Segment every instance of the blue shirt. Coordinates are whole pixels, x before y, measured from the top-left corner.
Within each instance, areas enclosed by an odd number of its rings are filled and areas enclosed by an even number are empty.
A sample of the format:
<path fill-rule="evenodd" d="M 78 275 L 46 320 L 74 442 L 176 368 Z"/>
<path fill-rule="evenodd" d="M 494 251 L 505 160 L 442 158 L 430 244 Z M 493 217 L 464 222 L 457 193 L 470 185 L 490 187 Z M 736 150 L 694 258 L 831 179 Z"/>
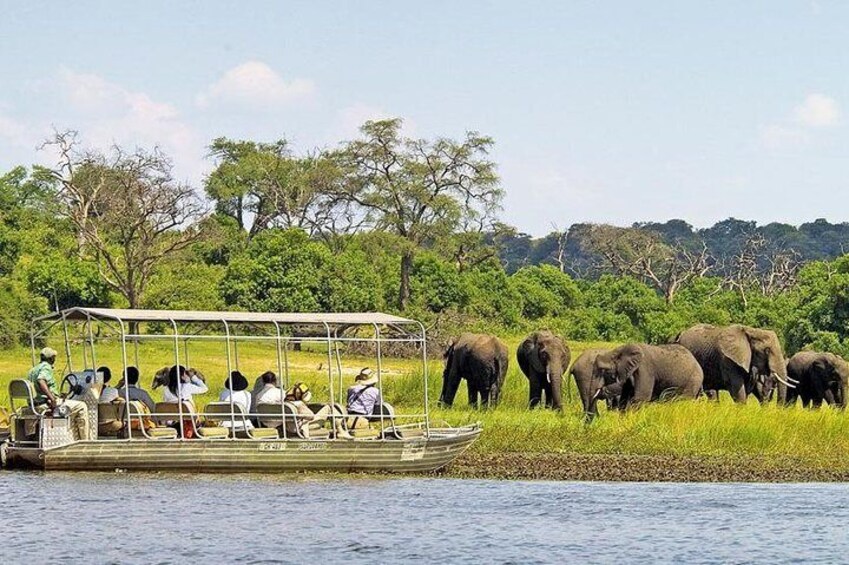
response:
<path fill-rule="evenodd" d="M 369 415 L 373 414 L 375 407 L 382 402 L 380 392 L 375 385 L 354 385 L 348 388 L 347 395 L 347 408 L 348 412 L 360 415 Z"/>

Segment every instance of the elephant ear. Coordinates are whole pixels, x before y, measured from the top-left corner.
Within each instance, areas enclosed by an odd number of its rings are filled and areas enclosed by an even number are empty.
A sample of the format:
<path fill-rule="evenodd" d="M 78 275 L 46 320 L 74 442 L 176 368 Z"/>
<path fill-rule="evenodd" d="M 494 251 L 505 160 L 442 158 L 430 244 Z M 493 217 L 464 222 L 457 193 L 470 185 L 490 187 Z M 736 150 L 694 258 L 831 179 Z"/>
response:
<path fill-rule="evenodd" d="M 444 359 L 448 359 L 453 352 L 455 345 L 455 340 L 453 339 L 448 342 L 448 343 L 444 352 L 443 353 L 443 357 Z"/>
<path fill-rule="evenodd" d="M 731 329 L 722 332 L 719 338 L 719 348 L 724 357 L 730 360 L 747 372 L 750 370 L 752 356 L 751 347 L 748 337 L 742 330 Z"/>
<path fill-rule="evenodd" d="M 623 381 L 632 381 L 634 373 L 636 372 L 643 360 L 643 353 L 641 348 L 636 345 L 626 345 L 621 349 L 617 357 L 617 373 Z"/>

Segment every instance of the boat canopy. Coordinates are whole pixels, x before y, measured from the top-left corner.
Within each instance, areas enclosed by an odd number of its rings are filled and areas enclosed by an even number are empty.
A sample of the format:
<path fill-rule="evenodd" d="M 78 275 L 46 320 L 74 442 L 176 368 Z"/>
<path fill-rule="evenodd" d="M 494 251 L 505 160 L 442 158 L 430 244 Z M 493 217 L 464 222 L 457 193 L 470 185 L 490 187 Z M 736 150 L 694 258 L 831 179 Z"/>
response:
<path fill-rule="evenodd" d="M 37 318 L 35 321 L 72 321 L 107 320 L 123 322 L 157 322 L 208 323 L 225 322 L 235 324 L 255 324 L 259 323 L 276 324 L 360 325 L 389 325 L 420 324 L 417 321 L 383 313 L 370 312 L 360 313 L 259 313 L 255 312 L 166 310 L 118 309 L 74 307 Z"/>

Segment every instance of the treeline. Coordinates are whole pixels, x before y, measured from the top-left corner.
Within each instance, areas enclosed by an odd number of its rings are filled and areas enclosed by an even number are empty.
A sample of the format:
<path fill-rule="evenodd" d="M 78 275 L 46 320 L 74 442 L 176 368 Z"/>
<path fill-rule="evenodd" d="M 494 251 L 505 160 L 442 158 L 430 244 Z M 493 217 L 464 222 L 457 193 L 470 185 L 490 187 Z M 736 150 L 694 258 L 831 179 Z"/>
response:
<path fill-rule="evenodd" d="M 216 139 L 209 145 L 214 167 L 201 189 L 176 181 L 169 158 L 157 150 L 85 151 L 73 132 L 60 132 L 47 144 L 59 158 L 55 167 L 17 167 L 0 177 L 0 339 L 5 346 L 27 341 L 28 319 L 53 309 L 79 305 L 182 309 L 237 309 L 267 311 L 392 311 L 424 320 L 437 337 L 465 328 L 502 332 L 522 332 L 546 326 L 574 340 L 663 342 L 694 323 L 744 323 L 778 330 L 789 353 L 808 346 L 849 354 L 849 257 L 842 254 L 849 226 L 818 221 L 798 227 L 729 220 L 699 231 L 679 220 L 626 227 L 580 224 L 535 240 L 497 221 L 502 189 L 488 152 L 493 140 L 471 131 L 462 139 L 415 140 L 403 137 L 399 119 L 365 123 L 358 138 L 330 150 L 298 155 L 284 140 L 270 143 Z"/>

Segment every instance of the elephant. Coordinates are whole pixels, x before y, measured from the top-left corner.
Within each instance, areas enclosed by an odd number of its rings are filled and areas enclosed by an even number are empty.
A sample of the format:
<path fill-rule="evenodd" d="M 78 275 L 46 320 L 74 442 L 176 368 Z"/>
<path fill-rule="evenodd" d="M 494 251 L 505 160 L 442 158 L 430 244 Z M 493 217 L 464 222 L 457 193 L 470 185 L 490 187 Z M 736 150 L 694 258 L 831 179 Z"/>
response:
<path fill-rule="evenodd" d="M 467 380 L 469 402 L 471 406 L 477 407 L 479 397 L 481 406 L 496 406 L 504 381 L 508 366 L 508 351 L 506 345 L 496 336 L 467 333 L 463 333 L 449 344 L 444 354 L 445 364 L 443 375 L 443 386 L 439 401 L 441 405 L 451 406 L 462 378 Z"/>
<path fill-rule="evenodd" d="M 794 387 L 796 383 L 788 379 L 786 365 L 781 345 L 776 334 L 772 331 L 737 324 L 719 327 L 708 324 L 700 324 L 682 332 L 676 337 L 675 342 L 687 348 L 696 357 L 704 372 L 704 388 L 707 395 L 718 400 L 718 390 L 728 390 L 735 402 L 746 403 L 747 395 L 752 394 L 762 403 L 770 401 L 777 384 L 779 403 L 784 403 L 788 388 Z"/>
<path fill-rule="evenodd" d="M 596 403 L 598 399 L 596 396 L 597 392 L 605 386 L 603 379 L 594 379 L 593 374 L 593 366 L 597 355 L 606 351 L 605 349 L 587 349 L 579 355 L 570 369 L 570 373 L 574 379 L 587 419 L 591 420 L 597 412 L 596 407 Z M 618 398 L 609 398 L 607 401 L 608 409 L 612 409 L 618 406 Z"/>
<path fill-rule="evenodd" d="M 829 404 L 842 408 L 846 408 L 847 387 L 849 383 L 849 364 L 841 357 L 831 353 L 823 353 L 808 351 L 803 351 L 795 354 L 787 363 L 787 372 L 788 378 L 798 381 L 796 389 L 788 389 L 786 404 L 790 405 L 795 404 L 796 398 L 801 397 L 803 406 L 807 408 L 812 403 L 814 408 L 819 408 L 824 400 Z"/>
<path fill-rule="evenodd" d="M 571 358 L 571 352 L 563 339 L 548 331 L 541 331 L 530 334 L 520 345 L 517 351 L 517 361 L 522 371 L 529 380 L 529 407 L 534 409 L 541 401 L 544 393 L 544 402 L 546 407 L 562 411 L 562 377 L 569 365 Z"/>
<path fill-rule="evenodd" d="M 701 367 L 690 351 L 680 345 L 672 344 L 656 346 L 644 344 L 630 343 L 596 355 L 593 365 L 593 379 L 603 381 L 606 385 L 595 394 L 596 399 L 600 397 L 607 398 L 619 396 L 618 406 L 620 410 L 646 402 L 672 396 L 687 398 L 696 398 L 701 392 L 704 375 Z"/>

